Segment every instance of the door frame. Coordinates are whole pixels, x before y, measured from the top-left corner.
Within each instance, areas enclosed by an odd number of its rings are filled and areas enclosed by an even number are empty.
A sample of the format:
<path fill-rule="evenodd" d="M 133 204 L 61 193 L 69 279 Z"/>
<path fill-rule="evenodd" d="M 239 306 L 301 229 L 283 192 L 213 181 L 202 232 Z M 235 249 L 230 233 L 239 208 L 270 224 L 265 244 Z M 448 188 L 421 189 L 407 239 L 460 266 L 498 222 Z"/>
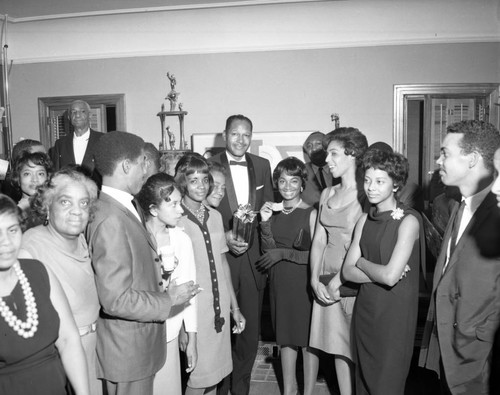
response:
<path fill-rule="evenodd" d="M 457 84 L 448 83 L 444 84 L 435 83 L 431 84 L 400 84 L 394 85 L 393 147 L 395 151 L 407 156 L 407 103 L 408 99 L 421 99 L 428 95 L 435 96 L 489 96 L 489 122 L 499 128 L 500 110 L 499 95 L 500 83 L 455 83 Z M 424 109 L 425 113 L 430 110 L 429 103 Z M 424 120 L 424 128 L 427 121 L 428 120 Z"/>

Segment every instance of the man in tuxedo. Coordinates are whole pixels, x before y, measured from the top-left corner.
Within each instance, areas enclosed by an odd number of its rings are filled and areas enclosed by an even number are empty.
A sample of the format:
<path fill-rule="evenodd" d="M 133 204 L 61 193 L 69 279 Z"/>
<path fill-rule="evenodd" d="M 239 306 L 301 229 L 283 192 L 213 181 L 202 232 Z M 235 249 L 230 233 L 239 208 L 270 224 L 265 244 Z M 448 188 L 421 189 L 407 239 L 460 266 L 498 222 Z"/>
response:
<path fill-rule="evenodd" d="M 70 121 L 74 128 L 73 132 L 58 139 L 50 152 L 54 167 L 56 171 L 65 166 L 74 164 L 83 166 L 92 176 L 95 167 L 94 158 L 94 150 L 100 138 L 103 134 L 94 130 L 90 129 L 90 107 L 87 102 L 80 100 L 76 100 L 71 103 L 68 116 L 69 115 Z"/>
<path fill-rule="evenodd" d="M 493 159 L 495 151 L 500 145 L 500 134 L 493 125 L 469 119 L 449 126 L 441 148 L 441 154 L 437 162 L 440 167 L 440 176 L 445 185 L 459 187 L 462 202 L 455 202 L 451 216 L 443 238 L 442 248 L 435 269 L 431 299 L 419 364 L 440 373 L 443 394 L 488 394 L 493 341 L 500 322 L 500 212 L 497 208 L 495 195 L 491 191 L 494 170 Z"/>
<path fill-rule="evenodd" d="M 111 132 L 102 136 L 95 149 L 96 166 L 103 178 L 103 185 L 97 204 L 95 217 L 88 227 L 87 234 L 101 310 L 97 325 L 98 377 L 104 380 L 109 395 L 122 394 L 152 394 L 154 374 L 164 365 L 166 354 L 166 344 L 165 321 L 169 314 L 172 306 L 182 305 L 199 292 L 198 286 L 191 281 L 180 285 L 170 284 L 166 293 L 162 289 L 161 264 L 155 241 L 145 228 L 133 203 L 133 195 L 138 193 L 144 181 L 145 169 L 144 141 L 140 137 L 124 132 Z"/>
<path fill-rule="evenodd" d="M 238 300 L 240 309 L 246 320 L 246 330 L 234 338 L 232 354 L 233 360 L 233 369 L 231 381 L 231 395 L 245 395 L 249 393 L 251 372 L 257 351 L 260 329 L 260 322 L 263 294 L 266 283 L 266 276 L 255 268 L 255 263 L 260 256 L 260 240 L 255 224 L 252 238 L 248 244 L 232 238 L 232 222 L 233 214 L 240 204 L 250 204 L 254 211 L 259 211 L 265 201 L 273 201 L 273 194 L 270 165 L 266 159 L 247 153 L 251 143 L 253 126 L 249 118 L 241 114 L 228 117 L 223 135 L 226 145 L 226 150 L 210 158 L 209 161 L 220 163 L 227 169 L 226 182 L 226 193 L 218 208 L 223 218 L 227 243 L 230 251 L 227 256 L 229 263 L 233 284 Z M 226 378 L 220 389 L 219 393 L 227 394 L 229 382 Z"/>
<path fill-rule="evenodd" d="M 329 170 L 325 160 L 326 160 L 327 153 L 323 147 L 322 142 L 325 135 L 321 132 L 314 132 L 309 135 L 303 145 L 303 150 L 307 155 L 310 161 L 306 163 L 307 177 L 304 189 L 301 195 L 302 200 L 308 204 L 318 208 L 320 197 L 323 189 L 339 183 L 340 179 L 334 179 Z"/>

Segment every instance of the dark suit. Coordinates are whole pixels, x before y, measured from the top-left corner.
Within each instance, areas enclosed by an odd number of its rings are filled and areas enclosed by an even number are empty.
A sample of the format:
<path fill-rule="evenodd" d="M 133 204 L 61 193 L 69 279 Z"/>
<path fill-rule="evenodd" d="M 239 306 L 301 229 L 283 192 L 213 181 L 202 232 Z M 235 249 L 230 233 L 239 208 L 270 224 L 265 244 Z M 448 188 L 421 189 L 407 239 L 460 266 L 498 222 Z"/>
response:
<path fill-rule="evenodd" d="M 476 211 L 458 242 L 443 273 L 453 222 L 458 210 L 456 202 L 443 240 L 442 249 L 436 265 L 431 300 L 420 358 L 420 365 L 439 372 L 440 357 L 447 384 L 452 394 L 483 394 L 488 385 L 493 340 L 500 321 L 500 211 L 496 205 L 496 196 L 490 192 Z"/>
<path fill-rule="evenodd" d="M 321 184 L 320 177 L 319 173 L 320 171 L 319 167 L 315 165 L 308 161 L 305 165 L 307 172 L 307 179 L 301 197 L 304 202 L 316 208 L 318 208 L 320 198 L 323 188 Z M 339 183 L 339 179 L 334 179 L 329 170 L 328 165 L 325 164 L 321 171 L 322 171 L 326 185 L 326 187 L 330 187 Z"/>
<path fill-rule="evenodd" d="M 50 151 L 50 155 L 54 166 L 54 170 L 56 171 L 65 166 L 75 164 L 75 158 L 73 146 L 73 133 L 71 133 L 66 136 L 62 137 L 56 141 L 54 146 Z M 95 166 L 94 161 L 94 150 L 97 143 L 103 134 L 91 129 L 87 148 L 81 165 L 87 169 L 91 175 L 94 171 Z"/>
<path fill-rule="evenodd" d="M 256 269 L 255 263 L 260 256 L 260 243 L 257 229 L 254 229 L 253 238 L 247 251 L 241 255 L 237 256 L 229 252 L 227 256 L 231 272 L 233 284 L 241 311 L 246 319 L 246 327 L 242 334 L 235 336 L 233 347 L 233 367 L 231 391 L 232 395 L 248 394 L 249 390 L 251 371 L 257 352 L 260 328 L 260 319 L 264 288 L 266 284 L 266 276 Z M 245 155 L 248 167 L 249 193 L 249 202 L 255 211 L 259 211 L 265 201 L 273 201 L 273 193 L 270 168 L 268 160 L 248 153 Z M 227 169 L 226 182 L 226 192 L 218 209 L 223 218 L 225 231 L 232 229 L 232 216 L 238 205 L 234 186 L 226 153 L 222 152 L 208 160 L 220 163 Z"/>
<path fill-rule="evenodd" d="M 160 261 L 156 253 L 156 244 L 137 217 L 115 199 L 101 191 L 94 220 L 88 225 L 87 238 L 91 254 L 101 311 L 97 326 L 98 377 L 114 382 L 131 382 L 145 379 L 154 375 L 165 363 L 165 340 L 166 336 L 164 320 L 168 317 L 171 306 L 171 298 L 161 289 Z"/>

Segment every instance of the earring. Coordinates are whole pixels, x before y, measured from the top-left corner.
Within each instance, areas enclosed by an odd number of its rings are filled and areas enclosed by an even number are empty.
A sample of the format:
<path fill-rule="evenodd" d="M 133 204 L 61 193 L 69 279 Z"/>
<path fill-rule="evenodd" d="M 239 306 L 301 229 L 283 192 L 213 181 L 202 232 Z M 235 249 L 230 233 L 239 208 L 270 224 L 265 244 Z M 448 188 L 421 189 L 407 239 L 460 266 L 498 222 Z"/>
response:
<path fill-rule="evenodd" d="M 43 223 L 44 226 L 47 226 L 49 222 L 49 213 L 48 211 L 45 219 Z"/>

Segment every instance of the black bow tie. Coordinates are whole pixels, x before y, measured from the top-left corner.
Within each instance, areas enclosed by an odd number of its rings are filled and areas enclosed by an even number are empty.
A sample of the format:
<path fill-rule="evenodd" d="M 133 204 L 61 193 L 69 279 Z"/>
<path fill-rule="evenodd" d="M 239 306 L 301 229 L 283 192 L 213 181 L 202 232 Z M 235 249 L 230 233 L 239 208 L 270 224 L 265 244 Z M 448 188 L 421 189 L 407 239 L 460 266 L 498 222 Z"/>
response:
<path fill-rule="evenodd" d="M 229 163 L 231 165 L 229 166 L 236 165 L 247 167 L 247 162 L 245 161 L 239 161 L 241 162 L 231 160 Z"/>

